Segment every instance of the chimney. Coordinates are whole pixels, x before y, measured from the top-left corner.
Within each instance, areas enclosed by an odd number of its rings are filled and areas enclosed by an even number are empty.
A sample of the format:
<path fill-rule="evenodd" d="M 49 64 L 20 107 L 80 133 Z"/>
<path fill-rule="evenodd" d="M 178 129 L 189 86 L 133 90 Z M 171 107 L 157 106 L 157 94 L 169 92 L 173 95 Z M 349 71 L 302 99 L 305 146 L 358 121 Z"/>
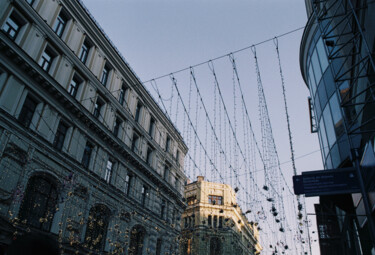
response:
<path fill-rule="evenodd" d="M 197 176 L 197 182 L 201 182 L 204 181 L 204 176 Z"/>

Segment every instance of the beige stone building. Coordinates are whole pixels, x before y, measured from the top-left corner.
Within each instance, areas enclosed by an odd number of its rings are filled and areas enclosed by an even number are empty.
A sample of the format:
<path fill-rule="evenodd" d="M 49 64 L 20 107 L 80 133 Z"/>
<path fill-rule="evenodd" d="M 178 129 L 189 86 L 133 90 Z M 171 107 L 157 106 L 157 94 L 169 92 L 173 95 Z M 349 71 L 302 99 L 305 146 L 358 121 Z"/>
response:
<path fill-rule="evenodd" d="M 185 255 L 196 255 L 200 254 L 204 255 L 245 254 L 260 254 L 262 248 L 259 242 L 259 233 L 257 227 L 249 222 L 236 201 L 236 194 L 230 185 L 204 181 L 204 177 L 200 176 L 196 181 L 185 186 L 185 196 L 188 205 L 182 216 L 181 226 L 182 232 L 180 243 L 180 254 Z"/>

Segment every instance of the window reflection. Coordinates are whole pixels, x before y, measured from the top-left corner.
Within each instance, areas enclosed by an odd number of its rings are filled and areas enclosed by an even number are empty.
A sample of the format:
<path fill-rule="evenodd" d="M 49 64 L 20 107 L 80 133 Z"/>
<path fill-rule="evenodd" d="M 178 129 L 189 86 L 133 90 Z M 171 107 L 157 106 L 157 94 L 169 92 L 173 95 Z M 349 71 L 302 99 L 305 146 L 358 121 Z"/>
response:
<path fill-rule="evenodd" d="M 335 131 L 337 137 L 340 137 L 344 132 L 344 128 L 342 115 L 340 110 L 340 106 L 336 95 L 335 93 L 331 98 L 330 101 L 330 105 L 332 113 L 333 122 Z"/>
<path fill-rule="evenodd" d="M 317 43 L 316 46 L 316 47 L 319 57 L 321 65 L 322 71 L 324 73 L 328 66 L 328 60 L 327 56 L 323 43 L 322 38 L 320 38 Z"/>
<path fill-rule="evenodd" d="M 316 89 L 316 85 L 313 69 L 312 70 L 312 66 L 310 63 L 309 70 L 309 86 L 312 94 L 311 94 L 313 98 L 313 95 L 315 95 Z"/>
<path fill-rule="evenodd" d="M 334 131 L 333 124 L 330 112 L 329 106 L 327 105 L 323 112 L 323 115 L 326 131 L 329 144 L 330 147 L 332 147 L 336 140 L 336 136 Z"/>
<path fill-rule="evenodd" d="M 323 157 L 326 157 L 328 153 L 329 149 L 328 147 L 328 143 L 326 134 L 325 129 L 323 118 L 321 118 L 319 123 L 319 127 L 320 135 L 322 141 L 324 153 L 325 156 Z"/>
<path fill-rule="evenodd" d="M 317 51 L 315 50 L 314 50 L 311 60 L 311 61 L 313 68 L 315 76 L 316 83 L 320 83 L 319 82 L 321 78 L 322 74 L 320 67 L 319 60 L 317 55 Z"/>

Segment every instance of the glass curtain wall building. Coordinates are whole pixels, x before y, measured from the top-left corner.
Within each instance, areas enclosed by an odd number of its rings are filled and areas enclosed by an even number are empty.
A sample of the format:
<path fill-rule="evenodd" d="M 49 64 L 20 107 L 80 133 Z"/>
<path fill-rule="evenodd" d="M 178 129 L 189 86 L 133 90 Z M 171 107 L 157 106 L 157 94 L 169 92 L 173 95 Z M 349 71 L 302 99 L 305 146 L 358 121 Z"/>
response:
<path fill-rule="evenodd" d="M 375 6 L 370 1 L 324 0 L 306 0 L 306 7 L 309 18 L 302 39 L 300 51 L 300 62 L 301 70 L 304 80 L 310 91 L 309 99 L 311 122 L 311 131 L 318 133 L 324 169 L 335 169 L 355 166 L 355 156 L 360 160 L 366 149 L 373 154 L 374 143 L 375 117 L 374 58 L 373 54 L 374 50 L 375 21 L 371 14 L 375 13 Z M 361 195 L 349 194 L 329 197 L 321 197 L 317 218 L 321 250 L 322 254 L 368 254 L 372 247 L 366 219 L 358 215 L 364 215 Z M 366 189 L 373 190 L 374 179 L 364 171 Z"/>

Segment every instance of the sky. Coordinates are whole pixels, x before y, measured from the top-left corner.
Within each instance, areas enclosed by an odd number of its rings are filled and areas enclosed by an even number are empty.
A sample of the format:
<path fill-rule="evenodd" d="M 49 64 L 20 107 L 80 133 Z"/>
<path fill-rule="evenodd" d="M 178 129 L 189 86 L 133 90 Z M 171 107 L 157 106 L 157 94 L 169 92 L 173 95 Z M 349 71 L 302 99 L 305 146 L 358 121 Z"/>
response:
<path fill-rule="evenodd" d="M 165 103 L 172 120 L 183 135 L 188 134 L 186 120 L 183 116 L 183 105 L 177 103 L 177 92 L 170 89 L 174 87 L 169 75 L 173 73 L 183 98 L 187 99 L 189 93 L 187 89 L 192 83 L 189 70 L 175 72 L 193 66 L 196 79 L 211 117 L 225 118 L 213 109 L 218 109 L 218 91 L 214 90 L 214 81 L 210 67 L 206 62 L 212 59 L 224 98 L 229 104 L 228 111 L 234 115 L 237 109 L 237 117 L 230 116 L 232 123 L 238 123 L 238 134 L 242 128 L 240 124 L 242 120 L 240 113 L 243 109 L 240 99 L 240 92 L 234 88 L 238 83 L 227 54 L 233 52 L 246 104 L 256 135 L 260 137 L 259 105 L 258 101 L 254 54 L 250 46 L 255 45 L 261 78 L 282 172 L 291 189 L 293 172 L 290 160 L 290 152 L 285 113 L 282 96 L 280 73 L 273 39 L 276 35 L 281 59 L 281 65 L 285 83 L 288 108 L 298 175 L 304 171 L 323 169 L 317 134 L 311 134 L 307 99 L 309 92 L 301 76 L 299 64 L 299 50 L 303 29 L 298 29 L 306 25 L 307 19 L 304 1 L 294 0 L 166 0 L 82 0 L 85 5 L 118 49 L 149 91 L 157 97 L 150 81 L 156 79 L 153 85 L 158 87 L 164 99 L 168 99 Z M 311 223 L 310 232 L 312 243 L 312 254 L 320 254 L 319 250 L 314 216 L 307 216 Z M 313 204 L 317 202 L 317 198 L 306 198 L 307 214 L 314 214 Z M 207 178 L 214 181 L 218 178 L 217 174 L 209 172 L 206 163 L 197 159 L 203 166 Z M 231 173 L 225 171 L 224 175 L 232 185 L 236 185 L 235 177 L 230 178 Z M 240 158 L 237 151 L 230 155 L 234 162 Z M 195 115 L 191 119 L 201 120 L 203 114 Z M 190 155 L 194 155 L 195 146 L 189 146 Z M 205 126 L 201 125 L 197 130 L 204 134 Z M 194 145 L 192 138 L 188 136 L 187 144 Z M 257 162 L 252 165 L 256 169 L 261 168 Z M 198 172 L 190 172 L 192 180 Z M 270 254 L 270 250 L 266 246 L 264 254 Z M 215 128 L 226 128 L 216 123 Z M 247 181 L 241 180 L 243 184 L 249 185 Z M 242 166 L 236 166 L 239 173 Z M 187 170 L 191 165 L 185 163 Z M 202 153 L 200 149 L 197 154 Z"/>

